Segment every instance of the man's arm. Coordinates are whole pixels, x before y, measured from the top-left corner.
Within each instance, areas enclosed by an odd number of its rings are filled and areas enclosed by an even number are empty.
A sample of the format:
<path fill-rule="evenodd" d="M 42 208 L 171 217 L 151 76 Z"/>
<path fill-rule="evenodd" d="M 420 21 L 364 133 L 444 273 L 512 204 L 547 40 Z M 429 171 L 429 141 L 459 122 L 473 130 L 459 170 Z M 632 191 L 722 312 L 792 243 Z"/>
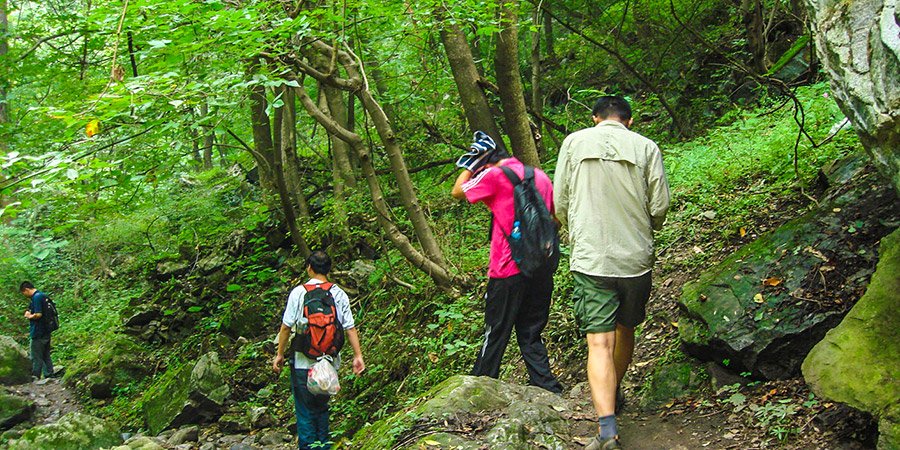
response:
<path fill-rule="evenodd" d="M 654 145 L 654 150 L 651 155 L 647 170 L 647 177 L 649 200 L 649 210 L 651 217 L 651 226 L 653 230 L 660 230 L 664 224 L 667 212 L 669 208 L 671 195 L 663 162 L 661 150 Z"/>
<path fill-rule="evenodd" d="M 451 191 L 451 197 L 458 199 L 465 199 L 466 197 L 462 187 L 463 184 L 470 180 L 473 174 L 470 170 L 464 169 L 457 178 Z"/>
<path fill-rule="evenodd" d="M 279 373 L 282 371 L 284 363 L 284 353 L 287 346 L 287 342 L 290 334 L 290 328 L 282 323 L 280 328 L 277 352 L 274 361 L 273 359 L 272 369 Z"/>
<path fill-rule="evenodd" d="M 555 214 L 554 218 L 558 223 L 560 227 L 568 222 L 567 212 L 568 212 L 569 195 L 568 191 L 569 187 L 569 172 L 570 170 L 568 162 L 569 144 L 568 139 L 563 143 L 558 156 L 556 169 L 554 175 L 553 186 Z"/>
<path fill-rule="evenodd" d="M 365 370 L 365 365 L 362 354 L 358 333 L 355 327 L 354 328 L 346 329 L 345 331 L 354 353 L 354 357 L 352 365 L 354 374 L 359 375 Z"/>
<path fill-rule="evenodd" d="M 34 314 L 27 310 L 26 311 L 24 316 L 26 319 L 33 320 L 37 320 L 41 318 L 42 317 L 42 313 L 34 313 Z"/>

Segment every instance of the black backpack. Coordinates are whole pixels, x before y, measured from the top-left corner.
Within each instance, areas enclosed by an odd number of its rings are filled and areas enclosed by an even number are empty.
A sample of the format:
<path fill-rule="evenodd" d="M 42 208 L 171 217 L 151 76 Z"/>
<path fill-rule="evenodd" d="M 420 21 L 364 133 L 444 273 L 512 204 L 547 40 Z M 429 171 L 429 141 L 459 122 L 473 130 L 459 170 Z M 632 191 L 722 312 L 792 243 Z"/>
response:
<path fill-rule="evenodd" d="M 512 258 L 522 274 L 529 277 L 539 272 L 548 271 L 552 273 L 556 270 L 559 260 L 559 240 L 557 227 L 552 218 L 543 198 L 536 187 L 533 167 L 524 165 L 524 178 L 520 179 L 513 170 L 505 166 L 499 166 L 515 188 L 513 192 L 515 209 L 515 216 L 513 226 L 509 233 L 499 226 L 510 246 Z"/>
<path fill-rule="evenodd" d="M 42 302 L 42 306 L 43 312 L 40 321 L 43 325 L 46 331 L 51 333 L 59 329 L 59 319 L 57 307 L 51 298 L 44 293 L 44 299 Z"/>
<path fill-rule="evenodd" d="M 301 307 L 302 315 L 308 319 L 306 329 L 301 332 L 297 333 L 292 343 L 292 350 L 301 353 L 313 360 L 327 355 L 336 356 L 344 345 L 344 331 L 337 314 L 335 302 L 330 290 L 333 284 L 328 282 L 319 284 L 304 284 L 303 286 L 306 290 Z"/>

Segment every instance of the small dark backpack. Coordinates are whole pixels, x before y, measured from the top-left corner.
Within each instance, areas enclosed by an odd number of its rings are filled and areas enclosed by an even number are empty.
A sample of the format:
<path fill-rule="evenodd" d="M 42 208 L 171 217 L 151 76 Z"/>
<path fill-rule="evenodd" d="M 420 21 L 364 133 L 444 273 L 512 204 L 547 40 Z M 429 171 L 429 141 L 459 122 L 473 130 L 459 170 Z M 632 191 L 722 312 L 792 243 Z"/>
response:
<path fill-rule="evenodd" d="M 309 358 L 316 359 L 326 355 L 331 356 L 336 356 L 344 344 L 344 331 L 337 314 L 335 302 L 330 290 L 333 284 L 328 282 L 319 284 L 304 284 L 303 286 L 306 290 L 302 307 L 302 314 L 308 321 L 306 329 L 296 335 L 292 344 L 293 350 L 302 353 Z"/>
<path fill-rule="evenodd" d="M 42 302 L 43 313 L 40 320 L 43 324 L 46 330 L 51 333 L 59 329 L 59 319 L 57 307 L 51 298 L 45 294 L 45 298 Z"/>
<path fill-rule="evenodd" d="M 513 191 L 515 212 L 513 227 L 508 234 L 500 227 L 510 246 L 512 258 L 522 274 L 529 277 L 539 272 L 548 271 L 552 273 L 556 270 L 559 260 L 559 242 L 558 231 L 544 200 L 537 189 L 535 182 L 534 168 L 526 165 L 524 169 L 524 176 L 521 180 L 513 170 L 505 166 L 500 167 L 514 187 Z"/>

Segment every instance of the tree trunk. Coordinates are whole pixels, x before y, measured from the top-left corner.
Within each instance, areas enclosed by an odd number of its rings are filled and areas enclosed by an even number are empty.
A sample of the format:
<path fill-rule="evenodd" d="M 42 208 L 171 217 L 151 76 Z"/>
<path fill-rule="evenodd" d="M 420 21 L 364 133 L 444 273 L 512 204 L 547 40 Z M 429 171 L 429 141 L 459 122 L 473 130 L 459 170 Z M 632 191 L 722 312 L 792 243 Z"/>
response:
<path fill-rule="evenodd" d="M 331 133 L 330 137 L 332 146 L 333 162 L 336 178 L 336 183 L 339 180 L 343 186 L 352 189 L 356 188 L 357 184 L 356 178 L 350 158 L 350 150 L 348 144 Z M 353 128 L 348 122 L 347 107 L 343 98 L 343 92 L 339 89 L 323 84 L 322 87 L 331 117 L 338 125 L 352 132 Z M 335 189 L 335 196 L 339 195 L 336 184 Z"/>
<path fill-rule="evenodd" d="M 192 154 L 193 160 L 195 164 L 194 170 L 198 172 L 202 170 L 202 155 L 200 149 L 198 132 L 194 128 L 189 131 L 190 138 L 191 136 Z"/>
<path fill-rule="evenodd" d="M 257 165 L 260 179 L 260 184 L 266 203 L 271 203 L 267 197 L 277 191 L 273 178 L 273 144 L 270 120 L 266 112 L 267 100 L 265 87 L 257 84 L 250 87 L 250 93 L 249 97 L 251 114 L 251 125 L 254 141 L 251 153 Z"/>
<path fill-rule="evenodd" d="M 742 17 L 742 21 L 744 25 L 747 38 L 747 43 L 752 59 L 753 66 L 757 72 L 757 75 L 763 75 L 767 73 L 768 69 L 768 63 L 766 53 L 766 38 L 764 34 L 765 20 L 761 2 L 758 0 L 743 0 L 741 5 Z"/>
<path fill-rule="evenodd" d="M 360 136 L 341 127 L 317 107 L 302 87 L 296 90 L 300 102 L 311 116 L 330 133 L 335 135 L 347 142 L 350 148 L 357 156 L 372 197 L 373 204 L 376 210 L 376 219 L 388 238 L 408 261 L 431 277 L 438 285 L 449 286 L 452 280 L 451 274 L 443 265 L 436 262 L 417 250 L 391 219 L 390 207 L 386 201 L 368 151 L 365 147 Z"/>
<path fill-rule="evenodd" d="M 207 126 L 209 132 L 205 133 L 204 132 L 203 141 L 202 166 L 204 170 L 212 170 L 212 152 L 214 144 L 214 133 L 211 126 Z M 205 122 L 209 122 L 207 118 L 209 114 L 208 105 L 207 101 L 203 101 L 200 106 L 201 116 Z"/>
<path fill-rule="evenodd" d="M 543 117 L 543 95 L 541 87 L 542 74 L 541 59 L 541 22 L 542 12 L 536 8 L 533 14 L 534 30 L 531 34 L 531 48 L 530 59 L 532 71 L 531 88 L 531 104 L 532 112 L 539 117 Z M 543 136 L 543 123 L 539 120 L 535 120 L 535 143 L 538 154 L 540 155 L 545 153 L 545 146 Z"/>
<path fill-rule="evenodd" d="M 5 153 L 8 149 L 7 140 L 5 136 L 5 126 L 9 121 L 9 108 L 7 102 L 7 81 L 5 77 L 0 77 L 0 153 Z M 8 54 L 8 48 L 7 33 L 8 27 L 7 4 L 7 0 L 0 0 L 0 60 L 4 66 L 9 67 L 9 63 L 5 61 Z M 10 202 L 9 197 L 0 192 L 0 210 L 4 210 Z M 7 215 L 1 215 L 0 222 L 5 223 L 9 223 L 11 217 Z M 0 175 L 0 186 L 6 181 L 5 176 Z"/>
<path fill-rule="evenodd" d="M 538 156 L 534 138 L 531 132 L 519 69 L 518 50 L 517 2 L 501 2 L 501 30 L 497 35 L 496 54 L 494 68 L 497 79 L 506 127 L 514 155 L 524 163 L 536 167 L 540 167 L 540 161 Z"/>
<path fill-rule="evenodd" d="M 283 174 L 292 203 L 295 207 L 295 214 L 299 221 L 304 226 L 309 223 L 310 211 L 304 192 L 304 177 L 300 170 L 300 162 L 297 154 L 296 107 L 295 95 L 292 89 L 283 88 L 281 97 L 284 103 L 282 107 L 281 134 L 281 144 L 283 163 Z"/>
<path fill-rule="evenodd" d="M 500 131 L 495 122 L 486 97 L 478 81 L 480 77 L 465 35 L 458 24 L 451 24 L 440 30 L 441 40 L 446 52 L 467 121 L 472 132 L 479 130 L 483 131 L 492 136 L 499 147 L 505 148 Z"/>
<path fill-rule="evenodd" d="M 286 174 L 284 163 L 284 155 L 296 153 L 295 144 L 295 106 L 293 102 L 293 96 L 289 87 L 283 85 L 281 89 L 282 93 L 283 106 L 277 110 L 282 117 L 280 121 L 281 130 L 280 135 L 281 148 L 274 151 L 274 172 L 277 189 L 285 220 L 287 223 L 292 241 L 304 257 L 310 254 L 310 249 L 305 240 L 298 225 L 297 216 L 295 212 L 291 193 L 285 180 Z"/>

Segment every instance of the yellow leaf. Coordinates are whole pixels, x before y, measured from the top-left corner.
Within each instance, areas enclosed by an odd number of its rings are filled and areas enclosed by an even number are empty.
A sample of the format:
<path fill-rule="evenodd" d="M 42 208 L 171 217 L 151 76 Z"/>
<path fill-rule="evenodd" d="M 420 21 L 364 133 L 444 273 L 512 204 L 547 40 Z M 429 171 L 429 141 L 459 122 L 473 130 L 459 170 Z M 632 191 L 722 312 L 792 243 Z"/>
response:
<path fill-rule="evenodd" d="M 440 442 L 433 440 L 427 439 L 422 442 L 425 444 L 431 446 L 436 446 L 440 445 Z"/>
<path fill-rule="evenodd" d="M 88 137 L 92 137 L 92 136 L 97 134 L 100 131 L 99 126 L 100 122 L 97 120 L 92 120 L 86 125 L 86 129 L 85 131 Z"/>
<path fill-rule="evenodd" d="M 764 285 L 767 286 L 777 286 L 783 282 L 784 281 L 782 278 L 770 277 L 762 280 Z"/>
<path fill-rule="evenodd" d="M 744 227 L 741 227 L 739 231 L 742 238 L 746 236 L 747 233 Z"/>
<path fill-rule="evenodd" d="M 762 294 L 758 293 L 754 296 L 754 301 L 757 303 L 764 303 L 764 300 Z"/>

